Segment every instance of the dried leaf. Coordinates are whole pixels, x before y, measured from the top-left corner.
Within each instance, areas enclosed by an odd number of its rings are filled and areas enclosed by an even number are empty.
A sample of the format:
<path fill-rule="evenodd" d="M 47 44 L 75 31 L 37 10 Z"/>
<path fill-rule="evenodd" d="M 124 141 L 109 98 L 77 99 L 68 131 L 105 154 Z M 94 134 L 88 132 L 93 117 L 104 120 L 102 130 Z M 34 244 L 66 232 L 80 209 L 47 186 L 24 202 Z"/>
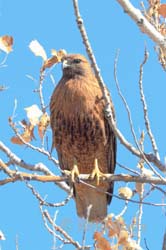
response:
<path fill-rule="evenodd" d="M 58 63 L 61 62 L 61 61 L 63 57 L 63 56 L 67 54 L 65 50 L 61 50 L 57 51 L 53 49 L 51 53 L 52 55 L 52 57 L 45 61 L 45 62 L 42 68 L 44 70 L 47 68 L 49 68 L 53 66 L 53 65 Z"/>
<path fill-rule="evenodd" d="M 125 241 L 125 246 L 126 248 L 124 249 L 135 250 L 144 250 L 135 242 L 137 241 L 133 240 L 129 237 L 127 241 L 126 243 Z"/>
<path fill-rule="evenodd" d="M 43 139 L 44 134 L 49 124 L 50 120 L 50 118 L 48 114 L 46 113 L 44 113 L 41 117 L 38 124 L 38 133 L 41 139 Z"/>
<path fill-rule="evenodd" d="M 0 230 L 0 240 L 6 240 L 4 233 Z"/>
<path fill-rule="evenodd" d="M 41 58 L 45 61 L 47 60 L 47 56 L 45 51 L 41 44 L 36 40 L 34 40 L 30 42 L 29 47 L 31 51 L 36 55 L 34 56 L 38 56 L 43 57 Z"/>
<path fill-rule="evenodd" d="M 39 119 L 42 115 L 43 114 L 42 112 L 36 104 L 33 105 L 29 107 L 25 108 L 26 114 L 27 112 L 27 116 L 31 124 L 31 125 L 35 126 L 39 123 Z"/>
<path fill-rule="evenodd" d="M 10 53 L 12 51 L 13 39 L 13 37 L 11 36 L 5 35 L 1 37 L 0 38 L 0 50 L 5 51 L 3 52 Z"/>
<path fill-rule="evenodd" d="M 24 141 L 28 143 L 34 139 L 35 138 L 34 135 L 34 126 L 30 124 L 24 127 L 24 131 L 21 135 L 21 136 Z M 14 144 L 22 145 L 24 144 L 23 142 L 19 137 L 15 136 L 11 138 L 11 142 Z"/>
<path fill-rule="evenodd" d="M 166 4 L 161 4 L 158 10 L 158 13 L 165 18 L 166 18 Z"/>
<path fill-rule="evenodd" d="M 95 239 L 96 243 L 96 249 L 101 250 L 111 250 L 111 247 L 109 242 L 104 238 L 100 232 L 95 232 L 93 238 Z"/>
<path fill-rule="evenodd" d="M 108 235 L 110 238 L 116 236 L 120 234 L 121 228 L 121 224 L 116 220 L 117 221 L 111 221 L 113 222 L 109 225 L 110 231 L 109 229 Z"/>
<path fill-rule="evenodd" d="M 119 188 L 118 192 L 120 197 L 127 199 L 130 199 L 132 197 L 133 193 L 131 189 L 127 187 L 123 187 Z"/>
<path fill-rule="evenodd" d="M 166 36 L 166 27 L 165 23 L 162 23 L 159 27 L 159 32 L 164 36 Z"/>
<path fill-rule="evenodd" d="M 124 245 L 128 242 L 129 234 L 126 230 L 121 230 L 120 235 L 119 233 L 118 244 L 120 245 Z"/>

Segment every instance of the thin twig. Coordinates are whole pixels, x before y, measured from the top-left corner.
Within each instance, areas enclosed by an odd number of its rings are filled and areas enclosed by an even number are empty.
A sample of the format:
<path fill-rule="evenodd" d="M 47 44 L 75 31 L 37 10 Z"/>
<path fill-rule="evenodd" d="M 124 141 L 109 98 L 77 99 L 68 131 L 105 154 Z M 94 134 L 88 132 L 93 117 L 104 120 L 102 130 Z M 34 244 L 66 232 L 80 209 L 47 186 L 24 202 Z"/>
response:
<path fill-rule="evenodd" d="M 81 245 L 76 241 L 74 241 L 72 237 L 64 230 L 59 226 L 55 224 L 51 217 L 50 216 L 47 210 L 43 211 L 43 216 L 45 217 L 55 230 L 56 231 L 63 235 L 67 241 L 71 243 L 73 245 L 78 249 L 82 249 Z"/>
<path fill-rule="evenodd" d="M 50 152 L 45 150 L 44 148 L 41 148 L 33 145 L 25 141 L 24 139 L 19 133 L 16 127 L 11 118 L 9 118 L 9 124 L 18 138 L 20 139 L 23 144 L 25 144 L 25 145 L 33 150 L 45 155 L 46 156 L 47 156 L 49 160 L 51 160 L 55 165 L 56 163 L 56 165 L 61 172 L 61 168 L 60 170 L 58 159 L 57 161 L 54 157 L 53 158 Z"/>
<path fill-rule="evenodd" d="M 33 195 L 38 199 L 39 203 L 43 206 L 43 205 L 45 206 L 54 207 L 58 207 L 66 205 L 71 199 L 73 195 L 73 191 L 71 188 L 71 191 L 67 197 L 66 199 L 59 203 L 55 203 L 47 202 L 45 198 L 44 200 L 37 191 L 30 183 L 26 182 L 26 186 L 31 190 Z"/>
<path fill-rule="evenodd" d="M 142 201 L 143 202 L 144 186 L 143 184 L 142 187 L 141 191 L 139 195 L 140 202 L 139 207 L 138 219 L 137 228 L 138 233 L 137 236 L 137 244 L 140 245 L 141 239 L 142 224 L 141 221 L 142 223 L 143 209 L 143 205 Z"/>
<path fill-rule="evenodd" d="M 0 62 L 0 68 L 6 66 L 5 64 L 7 60 L 8 56 L 8 53 L 6 53 L 3 60 Z"/>
<path fill-rule="evenodd" d="M 16 243 L 16 250 L 19 250 L 19 246 L 18 235 L 16 235 L 16 241 L 15 239 Z"/>
<path fill-rule="evenodd" d="M 44 103 L 44 99 L 42 90 L 43 88 L 43 83 L 45 76 L 45 70 L 44 72 L 41 68 L 40 72 L 39 87 L 39 91 L 38 89 L 40 101 L 42 112 L 45 113 L 46 109 L 46 107 Z"/>
<path fill-rule="evenodd" d="M 115 217 L 116 220 L 121 217 L 123 217 L 123 216 L 127 210 L 128 206 L 128 201 L 125 201 L 125 205 L 122 211 L 117 215 Z"/>
<path fill-rule="evenodd" d="M 85 249 L 86 237 L 87 230 L 89 221 L 89 217 L 91 212 L 92 206 L 92 204 L 90 204 L 87 208 L 87 215 L 84 227 L 83 234 L 82 246 L 82 250 L 84 250 Z"/>
<path fill-rule="evenodd" d="M 51 175 L 53 174 L 43 163 L 31 164 L 27 163 L 23 160 L 20 158 L 15 154 L 1 141 L 0 142 L 0 150 L 4 152 L 11 161 L 11 163 L 19 166 L 25 169 L 27 169 L 33 171 L 37 171 L 42 172 L 47 175 Z"/>
<path fill-rule="evenodd" d="M 117 76 L 117 66 L 119 55 L 119 50 L 118 50 L 115 57 L 114 64 L 114 75 L 115 83 L 117 88 L 118 94 L 122 100 L 122 101 L 127 112 L 130 128 L 132 134 L 136 145 L 139 151 L 140 151 L 139 143 L 138 142 L 134 129 L 134 127 L 132 119 L 130 110 L 127 102 L 121 91 L 119 83 Z"/>
<path fill-rule="evenodd" d="M 129 201 L 136 204 L 140 204 L 140 201 L 138 201 L 131 199 L 124 198 L 114 194 L 107 192 L 102 191 L 100 188 L 98 188 L 95 186 L 89 183 L 87 183 L 84 181 L 80 180 L 80 184 L 81 183 L 88 186 L 89 187 L 90 187 L 98 191 L 99 192 L 104 193 L 108 195 L 116 198 L 122 200 Z M 142 204 L 151 206 L 160 207 L 165 207 L 166 205 L 166 203 L 158 203 L 146 202 L 142 202 Z"/>
<path fill-rule="evenodd" d="M 144 238 L 144 242 L 145 244 L 146 250 L 150 250 L 148 247 L 147 243 L 146 238 Z"/>
<path fill-rule="evenodd" d="M 12 119 L 14 119 L 16 115 L 15 115 L 17 108 L 17 103 L 18 105 L 17 99 L 14 99 L 14 106 L 12 115 Z"/>
<path fill-rule="evenodd" d="M 43 163 L 31 164 L 26 163 L 25 161 L 20 158 L 15 154 L 4 144 L 0 141 L 0 150 L 4 152 L 10 160 L 12 164 L 14 164 L 23 168 L 26 169 L 36 172 L 41 172 L 48 176 L 54 176 L 54 175 Z M 22 180 L 20 176 L 20 173 L 19 175 L 15 173 L 11 172 L 12 178 L 7 178 L 3 180 L 0 181 L 0 185 L 4 185 L 8 183 L 10 183 L 14 181 Z M 70 193 L 70 189 L 68 185 L 64 182 L 60 183 L 60 182 L 55 183 L 61 188 L 67 192 Z M 26 180 L 30 180 L 31 178 L 31 174 L 25 173 L 24 172 L 24 177 Z M 44 176 L 41 178 L 45 178 Z"/>
<path fill-rule="evenodd" d="M 150 168 L 158 177 L 162 179 L 163 178 L 153 167 L 145 156 L 145 155 L 139 144 L 135 133 L 132 119 L 130 110 L 126 100 L 123 95 L 120 88 L 117 76 L 117 65 L 119 53 L 119 51 L 118 50 L 115 58 L 114 67 L 114 77 L 115 81 L 119 96 L 120 96 L 123 102 L 127 112 L 130 126 L 131 132 L 133 136 L 136 146 L 140 153 L 142 157 L 141 158 L 147 163 Z"/>
<path fill-rule="evenodd" d="M 162 250 L 166 250 L 166 230 L 164 234 L 163 241 Z"/>
<path fill-rule="evenodd" d="M 140 70 L 139 83 L 139 87 L 141 100 L 143 108 L 144 118 L 146 129 L 150 139 L 155 156 L 160 160 L 160 158 L 156 142 L 153 134 L 151 129 L 150 122 L 148 116 L 148 110 L 146 101 L 143 89 L 143 67 L 146 63 L 148 59 L 148 57 L 149 55 L 147 50 L 145 46 L 145 48 L 144 59 L 140 66 Z"/>
<path fill-rule="evenodd" d="M 45 226 L 49 233 L 53 235 L 53 237 L 55 237 L 59 240 L 65 244 L 70 243 L 69 241 L 64 239 L 58 234 L 56 234 L 55 230 L 50 228 L 48 225 L 46 217 L 45 218 L 44 213 L 41 205 L 40 208 L 40 209 L 44 223 L 44 227 Z"/>
<path fill-rule="evenodd" d="M 129 172 L 133 173 L 135 175 L 140 176 L 140 173 L 139 172 L 132 169 L 117 162 L 116 163 L 117 165 L 122 168 L 128 171 Z"/>
<path fill-rule="evenodd" d="M 54 226 L 53 228 L 53 233 L 54 231 L 53 238 L 53 245 L 52 250 L 56 250 L 56 245 L 57 237 L 55 237 L 56 234 Z M 56 210 L 54 214 L 53 220 L 54 224 L 57 218 L 58 212 L 60 211 Z"/>

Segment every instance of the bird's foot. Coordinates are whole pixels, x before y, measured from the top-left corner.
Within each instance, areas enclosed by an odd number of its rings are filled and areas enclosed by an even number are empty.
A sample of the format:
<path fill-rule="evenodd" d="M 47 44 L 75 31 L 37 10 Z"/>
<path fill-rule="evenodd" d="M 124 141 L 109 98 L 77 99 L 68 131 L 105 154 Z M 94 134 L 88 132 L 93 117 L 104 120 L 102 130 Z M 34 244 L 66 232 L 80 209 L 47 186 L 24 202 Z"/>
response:
<path fill-rule="evenodd" d="M 78 178 L 80 173 L 79 172 L 78 167 L 76 162 L 74 162 L 73 169 L 71 171 L 67 170 L 65 170 L 63 171 L 67 174 L 66 175 L 70 176 L 71 180 L 71 182 L 75 182 L 75 179 Z"/>
<path fill-rule="evenodd" d="M 90 176 L 91 179 L 96 179 L 97 185 L 99 185 L 100 179 L 101 178 L 105 177 L 105 174 L 100 171 L 98 165 L 98 161 L 99 160 L 95 159 L 94 164 L 94 168 Z"/>

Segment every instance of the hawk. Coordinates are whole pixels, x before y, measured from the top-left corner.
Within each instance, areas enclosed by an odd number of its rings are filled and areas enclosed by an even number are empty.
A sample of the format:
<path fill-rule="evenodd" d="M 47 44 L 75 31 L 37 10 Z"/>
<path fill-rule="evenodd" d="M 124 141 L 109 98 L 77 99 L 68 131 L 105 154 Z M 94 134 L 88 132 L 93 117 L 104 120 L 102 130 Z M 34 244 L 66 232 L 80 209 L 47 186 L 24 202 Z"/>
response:
<path fill-rule="evenodd" d="M 105 173 L 114 173 L 116 160 L 116 138 L 107 121 L 104 114 L 105 101 L 102 95 L 102 91 L 90 65 L 86 58 L 79 54 L 68 54 L 63 57 L 62 62 L 63 75 L 57 86 L 55 88 L 50 100 L 50 116 L 53 140 L 53 147 L 56 148 L 61 169 L 71 171 L 72 175 L 79 174 L 91 174 L 96 178 Z M 100 222 L 107 216 L 107 205 L 111 202 L 112 196 L 107 193 L 113 194 L 113 183 L 109 183 L 102 181 L 96 181 L 94 177 L 93 182 L 89 182 L 96 188 L 93 188 L 83 183 L 73 182 L 74 194 L 78 216 L 86 218 L 87 216 L 87 208 L 92 204 L 88 221 L 92 222 Z M 114 116 L 114 109 L 111 101 L 111 107 Z"/>

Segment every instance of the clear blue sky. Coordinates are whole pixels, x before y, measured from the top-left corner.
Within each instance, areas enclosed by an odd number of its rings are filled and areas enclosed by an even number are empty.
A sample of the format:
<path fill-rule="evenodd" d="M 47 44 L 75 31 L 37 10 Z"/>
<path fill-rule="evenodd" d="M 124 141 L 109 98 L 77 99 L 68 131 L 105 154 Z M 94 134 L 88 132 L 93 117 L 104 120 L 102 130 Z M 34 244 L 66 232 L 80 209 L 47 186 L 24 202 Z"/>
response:
<path fill-rule="evenodd" d="M 134 123 L 135 130 L 137 137 L 144 128 L 144 124 L 138 89 L 139 66 L 143 59 L 145 42 L 150 53 L 150 58 L 144 69 L 144 87 L 149 109 L 149 116 L 152 123 L 152 129 L 156 137 L 162 161 L 165 155 L 165 144 L 166 132 L 165 128 L 166 84 L 165 74 L 158 62 L 154 49 L 154 44 L 145 35 L 141 33 L 133 22 L 123 11 L 116 1 L 80 0 L 80 8 L 95 55 L 105 81 L 111 93 L 115 107 L 118 127 L 131 142 L 133 141 L 129 127 L 126 112 L 121 100 L 118 96 L 113 75 L 113 68 L 116 51 L 120 48 L 120 55 L 118 65 L 118 73 L 119 83 L 129 105 Z M 41 64 L 41 59 L 34 56 L 28 48 L 29 41 L 36 39 L 43 45 L 49 55 L 52 48 L 57 50 L 62 48 L 71 53 L 80 53 L 86 55 L 76 24 L 72 5 L 72 1 L 53 0 L 43 1 L 18 1 L 0 0 L 0 20 L 1 26 L 0 35 L 8 34 L 14 36 L 14 51 L 9 55 L 6 68 L 0 68 L 0 85 L 6 85 L 8 90 L 0 93 L 0 139 L 25 161 L 34 163 L 42 161 L 53 171 L 58 173 L 55 167 L 44 157 L 31 151 L 27 148 L 11 144 L 10 139 L 13 134 L 8 125 L 8 117 L 13 113 L 14 100 L 17 99 L 18 103 L 15 121 L 22 120 L 26 116 L 24 108 L 33 104 L 39 104 L 38 96 L 32 91 L 38 86 L 34 82 L 27 78 L 27 74 L 39 79 L 39 71 Z M 19 249 L 26 250 L 38 249 L 42 250 L 51 249 L 53 243 L 53 239 L 44 227 L 37 202 L 23 182 L 1 186 L 0 229 L 5 233 L 6 241 L 0 243 L 2 250 L 14 250 L 16 236 L 18 235 Z M 145 249 L 144 239 L 145 237 L 150 250 L 160 249 L 165 228 L 165 209 L 145 206 L 143 215 L 142 242 L 142 248 Z M 76 215 L 74 202 L 72 200 L 67 206 L 59 210 L 56 222 L 71 234 L 75 240 L 81 241 L 82 237 L 83 223 Z M 48 195 L 48 201 L 59 202 L 67 195 L 53 184 L 41 184 L 33 183 L 43 196 Z M 137 159 L 128 152 L 122 145 L 118 145 L 118 162 L 136 170 Z M 125 203 L 114 198 L 108 211 L 118 215 Z M 48 77 L 43 88 L 46 103 L 49 103 L 49 99 L 54 87 Z M 138 210 L 138 205 L 129 204 L 125 219 L 129 225 L 131 220 Z M 164 198 L 162 194 L 156 191 L 147 200 L 155 203 L 161 203 Z M 56 83 L 61 78 L 60 65 L 52 70 Z M 90 225 L 88 239 L 91 243 L 91 237 L 95 227 Z M 152 151 L 147 136 L 145 152 Z M 119 187 L 126 184 L 118 183 L 114 187 L 116 195 Z M 117 174 L 125 171 L 117 167 Z M 0 158 L 7 159 L 0 151 Z M 50 212 L 53 216 L 57 209 L 53 209 Z M 67 246 L 63 249 L 75 249 Z"/>

